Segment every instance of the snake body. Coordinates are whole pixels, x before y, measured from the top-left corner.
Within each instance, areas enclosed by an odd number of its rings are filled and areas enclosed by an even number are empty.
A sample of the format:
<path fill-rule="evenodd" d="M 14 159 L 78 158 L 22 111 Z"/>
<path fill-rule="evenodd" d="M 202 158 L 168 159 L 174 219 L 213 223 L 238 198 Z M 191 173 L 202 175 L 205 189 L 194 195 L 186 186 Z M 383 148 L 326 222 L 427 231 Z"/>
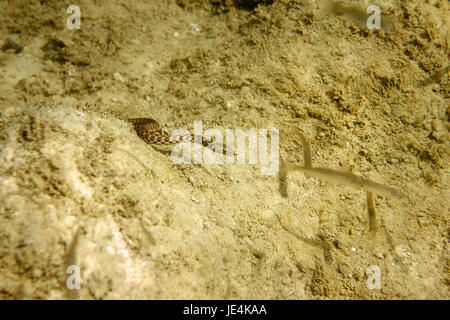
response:
<path fill-rule="evenodd" d="M 162 131 L 160 124 L 156 120 L 149 118 L 132 118 L 127 120 L 133 125 L 134 129 L 139 137 L 145 142 L 149 144 L 160 145 L 167 145 L 176 144 L 180 142 L 179 138 L 176 140 L 171 140 L 170 136 L 166 133 Z M 197 143 L 201 143 L 204 147 L 208 147 L 212 140 L 206 138 L 202 136 L 198 136 L 196 140 L 196 135 L 190 135 L 191 141 Z"/>

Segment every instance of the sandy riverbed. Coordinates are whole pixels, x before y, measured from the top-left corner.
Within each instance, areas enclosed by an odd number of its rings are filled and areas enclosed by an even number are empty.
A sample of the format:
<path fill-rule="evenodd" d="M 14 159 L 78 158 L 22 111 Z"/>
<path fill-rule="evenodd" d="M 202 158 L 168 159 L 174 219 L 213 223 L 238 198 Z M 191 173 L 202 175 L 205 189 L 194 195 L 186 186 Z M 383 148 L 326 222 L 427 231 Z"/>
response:
<path fill-rule="evenodd" d="M 382 13 L 393 26 L 374 31 L 361 24 L 350 7 L 366 8 L 362 1 L 341 1 L 333 7 L 330 2 L 234 0 L 92 1 L 76 1 L 81 10 L 81 29 L 68 30 L 66 10 L 74 1 L 4 1 L 0 3 L 0 234 L 0 299 L 119 298 L 169 299 L 448 299 L 449 109 L 448 73 L 432 76 L 449 65 L 448 1 L 378 1 Z M 304 164 L 298 129 L 310 140 L 313 165 L 349 171 L 408 194 L 405 200 L 375 195 L 378 229 L 374 235 L 369 232 L 365 191 L 306 177 L 300 172 L 289 174 L 284 186 L 277 175 L 261 175 L 261 165 L 173 164 L 170 155 L 143 142 L 123 119 L 134 117 L 156 118 L 168 133 L 177 128 L 193 129 L 194 120 L 202 120 L 203 128 L 255 130 L 277 128 L 280 132 L 280 157 L 289 163 Z M 66 290 L 66 264 L 76 264 L 81 270 L 80 290 L 75 293 Z M 369 289 L 370 265 L 380 269 L 380 288 Z"/>

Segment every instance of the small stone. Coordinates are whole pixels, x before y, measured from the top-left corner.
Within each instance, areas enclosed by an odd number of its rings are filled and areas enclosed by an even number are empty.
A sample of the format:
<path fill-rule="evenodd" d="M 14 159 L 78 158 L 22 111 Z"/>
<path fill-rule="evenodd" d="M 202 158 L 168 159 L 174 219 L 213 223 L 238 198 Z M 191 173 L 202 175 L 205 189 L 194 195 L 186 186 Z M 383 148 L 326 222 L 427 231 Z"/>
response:
<path fill-rule="evenodd" d="M 123 83 L 127 80 L 120 74 L 121 73 L 115 72 L 113 75 L 113 79 L 117 81 L 119 81 Z"/>

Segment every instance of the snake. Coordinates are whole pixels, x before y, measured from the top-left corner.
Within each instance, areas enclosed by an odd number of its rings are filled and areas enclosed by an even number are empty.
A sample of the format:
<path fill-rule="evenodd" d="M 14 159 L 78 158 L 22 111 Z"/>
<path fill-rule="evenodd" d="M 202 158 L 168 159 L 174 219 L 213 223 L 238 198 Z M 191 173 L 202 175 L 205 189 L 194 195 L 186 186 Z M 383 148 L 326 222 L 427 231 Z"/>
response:
<path fill-rule="evenodd" d="M 178 140 L 172 140 L 170 136 L 165 132 L 161 128 L 160 124 L 155 120 L 151 118 L 131 118 L 127 120 L 132 124 L 132 125 L 139 138 L 148 144 L 155 145 L 172 145 L 181 142 L 180 137 L 184 137 L 183 135 L 177 136 Z M 213 141 L 213 139 L 208 139 L 202 136 L 191 134 L 190 137 L 194 143 L 200 143 L 205 147 L 212 148 L 211 144 Z M 187 140 L 186 138 L 183 140 Z"/>

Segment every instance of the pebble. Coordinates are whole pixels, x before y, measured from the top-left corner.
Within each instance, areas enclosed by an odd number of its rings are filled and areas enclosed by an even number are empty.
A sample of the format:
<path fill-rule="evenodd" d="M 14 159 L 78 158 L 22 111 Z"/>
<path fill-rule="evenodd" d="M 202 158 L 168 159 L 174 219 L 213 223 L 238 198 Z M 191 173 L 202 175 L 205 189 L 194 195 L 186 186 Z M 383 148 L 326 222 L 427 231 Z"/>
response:
<path fill-rule="evenodd" d="M 126 80 L 120 73 L 116 72 L 113 75 L 113 79 L 117 81 L 119 81 L 123 83 L 127 81 Z"/>
<path fill-rule="evenodd" d="M 384 257 L 384 255 L 380 252 L 379 252 L 375 254 L 375 258 L 376 257 L 380 259 L 383 259 Z"/>

